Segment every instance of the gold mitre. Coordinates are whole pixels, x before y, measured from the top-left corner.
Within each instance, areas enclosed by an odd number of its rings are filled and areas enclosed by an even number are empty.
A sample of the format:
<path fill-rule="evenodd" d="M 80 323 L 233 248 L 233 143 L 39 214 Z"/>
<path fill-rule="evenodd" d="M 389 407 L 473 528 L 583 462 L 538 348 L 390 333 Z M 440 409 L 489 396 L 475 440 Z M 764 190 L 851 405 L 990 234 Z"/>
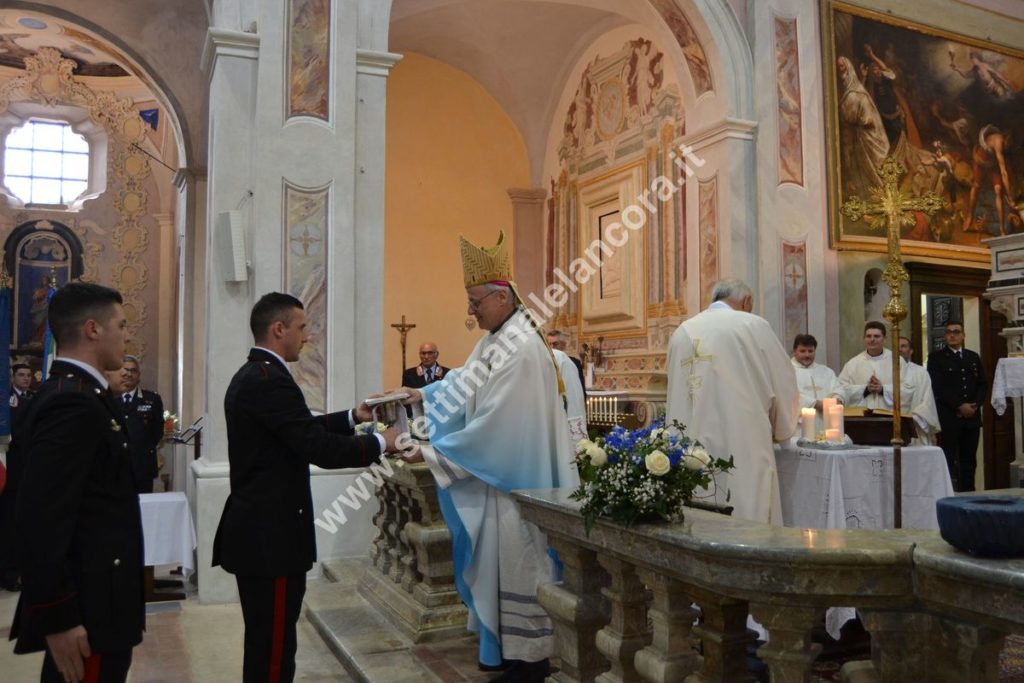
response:
<path fill-rule="evenodd" d="M 465 288 L 469 288 L 491 282 L 512 283 L 512 266 L 510 253 L 504 238 L 504 232 L 500 231 L 496 246 L 488 248 L 478 247 L 469 242 L 465 237 L 460 235 L 460 246 Z"/>

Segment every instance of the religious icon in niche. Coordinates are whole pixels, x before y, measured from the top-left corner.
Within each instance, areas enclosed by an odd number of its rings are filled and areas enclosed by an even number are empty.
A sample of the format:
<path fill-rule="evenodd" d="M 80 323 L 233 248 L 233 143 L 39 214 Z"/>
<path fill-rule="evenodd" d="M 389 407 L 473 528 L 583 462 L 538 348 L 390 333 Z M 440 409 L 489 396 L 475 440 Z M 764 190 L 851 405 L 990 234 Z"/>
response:
<path fill-rule="evenodd" d="M 610 138 L 617 134 L 622 126 L 625 118 L 625 89 L 621 81 L 616 79 L 605 83 L 601 86 L 598 98 L 597 115 L 598 131 L 603 138 Z"/>
<path fill-rule="evenodd" d="M 893 156 L 908 170 L 902 181 L 904 190 L 916 195 L 932 191 L 943 198 L 945 206 L 932 217 L 917 214 L 913 223 L 902 228 L 905 255 L 953 256 L 987 262 L 989 250 L 980 240 L 997 235 L 1024 231 L 1024 157 L 1013 141 L 1024 139 L 1024 53 L 873 12 L 834 0 L 822 0 L 823 42 L 826 82 L 829 194 L 833 247 L 885 252 L 886 236 L 862 221 L 852 222 L 839 215 L 839 208 L 850 196 L 871 197 L 871 189 L 881 185 L 878 168 L 886 156 Z"/>
<path fill-rule="evenodd" d="M 18 248 L 15 269 L 16 292 L 15 313 L 15 326 L 16 346 L 21 349 L 42 349 L 48 310 L 48 294 L 51 287 L 59 287 L 68 282 L 71 269 L 71 251 L 67 243 L 56 234 L 44 232 L 34 232 L 22 240 Z"/>

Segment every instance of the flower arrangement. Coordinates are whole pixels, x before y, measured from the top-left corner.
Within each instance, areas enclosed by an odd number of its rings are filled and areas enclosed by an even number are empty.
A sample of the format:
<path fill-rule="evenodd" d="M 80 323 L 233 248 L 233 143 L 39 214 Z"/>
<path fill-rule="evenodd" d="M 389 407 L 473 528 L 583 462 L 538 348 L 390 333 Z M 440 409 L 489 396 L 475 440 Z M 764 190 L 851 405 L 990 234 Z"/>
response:
<path fill-rule="evenodd" d="M 577 444 L 577 463 L 582 484 L 572 494 L 572 499 L 583 501 L 582 512 L 588 534 L 599 515 L 630 526 L 643 519 L 657 517 L 672 523 L 681 519 L 683 505 L 693 499 L 696 488 L 708 488 L 717 473 L 730 471 L 734 466 L 733 457 L 726 460 L 712 457 L 702 445 L 685 434 L 685 426 L 674 420 L 666 427 L 659 421 L 646 428 L 631 431 L 616 425 L 606 437 L 593 441 L 585 439 Z"/>

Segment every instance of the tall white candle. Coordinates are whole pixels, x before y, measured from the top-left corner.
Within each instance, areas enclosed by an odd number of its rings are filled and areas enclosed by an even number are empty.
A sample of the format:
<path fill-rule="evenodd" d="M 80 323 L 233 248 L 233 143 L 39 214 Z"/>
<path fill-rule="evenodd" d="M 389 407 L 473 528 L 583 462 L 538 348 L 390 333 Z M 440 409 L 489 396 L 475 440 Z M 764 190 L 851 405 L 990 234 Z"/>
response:
<path fill-rule="evenodd" d="M 830 407 L 828 413 L 827 428 L 835 430 L 839 432 L 841 437 L 844 433 L 844 408 L 840 405 Z"/>
<path fill-rule="evenodd" d="M 804 440 L 811 441 L 815 439 L 816 435 L 816 410 L 813 408 L 803 408 L 801 411 L 802 437 Z"/>
<path fill-rule="evenodd" d="M 822 401 L 822 414 L 825 421 L 826 425 L 828 425 L 828 421 L 827 417 L 830 409 L 838 404 L 837 398 L 823 398 Z"/>

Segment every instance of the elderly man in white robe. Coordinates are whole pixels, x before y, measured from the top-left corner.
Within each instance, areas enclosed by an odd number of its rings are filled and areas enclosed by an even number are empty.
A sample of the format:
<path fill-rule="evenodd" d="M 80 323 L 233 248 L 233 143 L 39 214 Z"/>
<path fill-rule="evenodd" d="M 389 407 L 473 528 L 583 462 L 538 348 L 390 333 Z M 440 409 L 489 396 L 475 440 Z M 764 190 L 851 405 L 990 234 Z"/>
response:
<path fill-rule="evenodd" d="M 912 415 L 916 425 L 918 434 L 915 443 L 933 445 L 937 442 L 936 435 L 941 429 L 934 397 L 930 375 L 924 367 L 912 362 L 912 342 L 909 338 L 900 336 L 899 351 L 903 361 L 901 365 L 901 413 Z"/>
<path fill-rule="evenodd" d="M 479 634 L 479 667 L 486 671 L 506 670 L 493 681 L 542 682 L 549 673 L 548 659 L 553 651 L 552 622 L 536 599 L 539 586 L 556 580 L 556 568 L 544 535 L 536 526 L 523 520 L 510 492 L 515 489 L 577 487 L 579 482 L 570 441 L 559 372 L 544 338 L 520 303 L 511 275 L 511 258 L 502 233 L 495 248 L 481 249 L 460 238 L 468 309 L 485 333 L 463 366 L 450 371 L 443 379 L 419 390 L 404 388 L 411 396 L 407 403 L 423 403 L 431 445 L 420 449 L 436 480 L 439 503 L 452 535 L 456 587 L 470 611 L 470 628 Z"/>
<path fill-rule="evenodd" d="M 713 302 L 708 309 L 681 324 L 671 337 L 668 353 L 668 400 L 665 418 L 685 424 L 689 435 L 702 443 L 713 456 L 722 458 L 735 457 L 735 469 L 717 480 L 716 503 L 724 504 L 728 490 L 735 517 L 782 526 L 780 495 L 773 443 L 787 440 L 795 430 L 799 411 L 799 393 L 787 353 L 767 321 L 751 313 L 753 297 L 750 287 L 739 280 L 727 279 L 716 283 L 712 290 Z"/>
<path fill-rule="evenodd" d="M 876 321 L 869 321 L 864 328 L 864 351 L 850 359 L 843 368 L 838 378 L 838 385 L 834 395 L 846 406 L 860 406 L 875 409 L 893 409 L 892 386 L 892 359 L 891 352 L 885 348 L 886 329 L 883 323 Z"/>

